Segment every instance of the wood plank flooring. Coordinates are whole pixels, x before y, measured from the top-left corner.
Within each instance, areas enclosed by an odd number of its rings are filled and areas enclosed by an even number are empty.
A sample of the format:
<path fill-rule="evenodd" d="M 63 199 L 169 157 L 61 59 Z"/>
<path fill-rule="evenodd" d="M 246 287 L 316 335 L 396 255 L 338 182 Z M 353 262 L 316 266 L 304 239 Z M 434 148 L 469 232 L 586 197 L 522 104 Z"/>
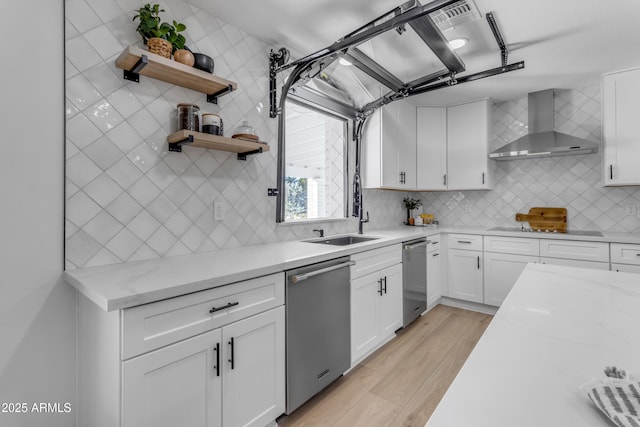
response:
<path fill-rule="evenodd" d="M 439 305 L 405 329 L 395 338 L 347 374 L 340 378 L 289 416 L 283 416 L 278 421 L 278 426 L 337 426 L 344 427 L 367 426 L 423 426 L 432 413 L 491 320 L 490 315 Z"/>

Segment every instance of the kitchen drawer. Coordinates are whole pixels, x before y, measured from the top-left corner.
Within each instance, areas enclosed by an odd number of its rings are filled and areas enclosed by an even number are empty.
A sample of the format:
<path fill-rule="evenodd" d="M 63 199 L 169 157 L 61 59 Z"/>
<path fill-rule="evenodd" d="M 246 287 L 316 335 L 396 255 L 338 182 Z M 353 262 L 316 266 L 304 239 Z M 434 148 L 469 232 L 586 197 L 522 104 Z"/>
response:
<path fill-rule="evenodd" d="M 526 255 L 539 256 L 540 252 L 539 247 L 539 240 L 534 238 L 516 238 L 492 236 L 484 236 L 484 251 L 489 252 L 511 254 Z"/>
<path fill-rule="evenodd" d="M 586 268 L 601 270 L 609 270 L 609 263 L 605 262 L 588 261 L 572 259 L 555 258 L 541 257 L 540 260 L 541 264 L 558 265 L 571 267 Z"/>
<path fill-rule="evenodd" d="M 540 257 L 546 257 L 559 258 L 579 260 L 605 262 L 609 262 L 609 244 L 602 242 L 571 241 L 567 240 L 562 240 L 540 239 Z"/>
<path fill-rule="evenodd" d="M 630 273 L 640 273 L 640 265 L 622 264 L 616 264 L 612 263 L 611 266 L 611 271 L 623 272 Z"/>
<path fill-rule="evenodd" d="M 621 244 L 611 243 L 611 262 L 614 263 L 629 264 L 640 265 L 640 245 L 628 244 Z"/>
<path fill-rule="evenodd" d="M 438 235 L 434 235 L 427 237 L 427 251 L 428 253 L 433 252 L 440 249 L 440 242 L 441 234 L 436 234 Z"/>
<path fill-rule="evenodd" d="M 123 310 L 122 343 L 122 356 L 123 360 L 173 343 L 259 313 L 284 304 L 284 273 L 277 273 L 272 275 L 260 277 L 220 287 Z"/>
<path fill-rule="evenodd" d="M 481 235 L 450 234 L 448 237 L 448 241 L 449 249 L 475 250 L 482 251 L 483 249 L 483 236 Z"/>
<path fill-rule="evenodd" d="M 402 244 L 396 244 L 384 247 L 351 255 L 351 260 L 355 260 L 356 264 L 350 268 L 351 280 L 370 274 L 383 268 L 397 264 L 402 262 Z"/>

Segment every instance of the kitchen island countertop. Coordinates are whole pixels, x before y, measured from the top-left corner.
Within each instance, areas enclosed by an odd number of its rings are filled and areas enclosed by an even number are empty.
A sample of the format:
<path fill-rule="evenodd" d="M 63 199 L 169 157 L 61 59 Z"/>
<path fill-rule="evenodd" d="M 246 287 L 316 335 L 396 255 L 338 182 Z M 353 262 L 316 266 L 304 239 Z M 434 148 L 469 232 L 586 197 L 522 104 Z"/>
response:
<path fill-rule="evenodd" d="M 640 373 L 640 342 L 638 330 L 640 323 L 640 275 L 550 265 L 528 264 L 428 422 L 426 427 L 476 427 L 605 426 L 609 423 L 579 387 L 592 379 L 605 377 L 603 371 L 606 366 L 615 366 L 633 373 Z"/>

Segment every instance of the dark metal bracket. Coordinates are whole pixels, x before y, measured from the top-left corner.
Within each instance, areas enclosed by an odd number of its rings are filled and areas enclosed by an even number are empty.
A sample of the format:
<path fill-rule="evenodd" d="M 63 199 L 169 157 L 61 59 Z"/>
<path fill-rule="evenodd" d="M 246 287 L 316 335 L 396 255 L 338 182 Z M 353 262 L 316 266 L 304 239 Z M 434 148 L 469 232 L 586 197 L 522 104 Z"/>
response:
<path fill-rule="evenodd" d="M 173 143 L 169 143 L 169 151 L 178 152 L 182 152 L 182 146 L 190 144 L 194 142 L 194 137 L 193 135 L 189 135 L 188 137 L 180 141 L 175 142 Z"/>
<path fill-rule="evenodd" d="M 263 152 L 263 151 L 262 147 L 255 150 L 237 154 L 237 159 L 240 160 L 246 161 L 248 155 L 259 154 Z"/>
<path fill-rule="evenodd" d="M 212 94 L 207 94 L 207 99 L 206 97 L 207 102 L 209 102 L 217 105 L 218 103 L 218 98 L 224 95 L 233 91 L 233 87 L 230 83 L 227 87 L 219 91 Z"/>
<path fill-rule="evenodd" d="M 502 66 L 505 67 L 508 62 L 508 49 L 505 43 L 503 38 L 492 12 L 488 12 L 486 15 L 486 19 L 488 23 L 496 41 L 501 52 L 501 56 Z"/>
<path fill-rule="evenodd" d="M 134 82 L 139 83 L 139 74 L 142 69 L 148 64 L 148 55 L 143 54 L 133 67 L 129 70 L 123 70 L 123 75 L 125 80 L 133 81 Z"/>

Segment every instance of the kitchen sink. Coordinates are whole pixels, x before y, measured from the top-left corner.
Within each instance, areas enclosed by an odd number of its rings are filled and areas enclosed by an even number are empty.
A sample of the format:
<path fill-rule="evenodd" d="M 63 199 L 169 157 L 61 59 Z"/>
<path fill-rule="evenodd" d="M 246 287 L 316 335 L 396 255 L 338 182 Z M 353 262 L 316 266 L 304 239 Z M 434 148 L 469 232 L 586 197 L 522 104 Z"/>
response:
<path fill-rule="evenodd" d="M 379 237 L 367 237 L 359 235 L 343 235 L 332 237 L 322 238 L 311 240 L 307 240 L 307 242 L 314 243 L 330 245 L 341 246 L 345 246 L 379 239 Z"/>

